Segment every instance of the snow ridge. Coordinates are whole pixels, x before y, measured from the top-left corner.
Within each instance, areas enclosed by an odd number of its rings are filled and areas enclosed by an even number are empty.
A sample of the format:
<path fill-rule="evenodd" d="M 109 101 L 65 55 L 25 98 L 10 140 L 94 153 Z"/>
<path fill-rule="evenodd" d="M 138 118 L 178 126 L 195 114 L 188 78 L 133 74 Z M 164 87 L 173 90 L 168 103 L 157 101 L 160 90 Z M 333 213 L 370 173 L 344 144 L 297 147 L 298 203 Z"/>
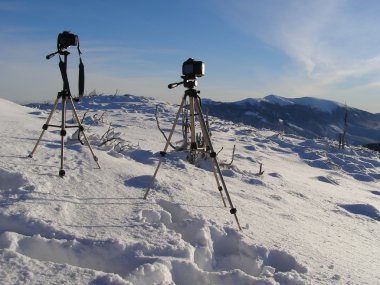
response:
<path fill-rule="evenodd" d="M 287 105 L 297 104 L 312 107 L 324 112 L 330 112 L 339 107 L 344 107 L 344 105 L 333 101 L 315 98 L 313 97 L 289 98 L 287 98 L 276 95 L 268 95 L 262 99 L 263 101 L 268 102 L 275 104 L 277 104 L 282 106 Z"/>

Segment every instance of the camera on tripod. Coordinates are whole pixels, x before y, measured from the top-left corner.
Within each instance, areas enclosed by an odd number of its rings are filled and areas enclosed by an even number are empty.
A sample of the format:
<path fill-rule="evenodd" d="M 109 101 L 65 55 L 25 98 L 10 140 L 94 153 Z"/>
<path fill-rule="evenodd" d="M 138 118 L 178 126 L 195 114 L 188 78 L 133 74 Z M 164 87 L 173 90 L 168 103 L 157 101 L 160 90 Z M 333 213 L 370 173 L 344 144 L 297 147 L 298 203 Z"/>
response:
<path fill-rule="evenodd" d="M 194 78 L 203 76 L 205 73 L 205 66 L 203 62 L 201 61 L 197 61 L 191 58 L 190 58 L 184 62 L 182 66 L 182 71 L 183 75 L 189 78 Z"/>
<path fill-rule="evenodd" d="M 77 46 L 78 44 L 78 36 L 67 31 L 64 31 L 58 35 L 57 42 L 57 46 L 59 51 L 60 50 L 68 48 L 70 46 Z"/>
<path fill-rule="evenodd" d="M 205 75 L 205 66 L 203 62 L 201 61 L 197 61 L 191 58 L 189 58 L 184 62 L 182 66 L 182 70 L 183 76 L 180 77 L 184 80 L 182 82 L 172 83 L 168 84 L 168 88 L 171 89 L 183 84 L 185 88 L 192 89 L 197 85 L 197 77 L 201 77 L 201 76 Z"/>

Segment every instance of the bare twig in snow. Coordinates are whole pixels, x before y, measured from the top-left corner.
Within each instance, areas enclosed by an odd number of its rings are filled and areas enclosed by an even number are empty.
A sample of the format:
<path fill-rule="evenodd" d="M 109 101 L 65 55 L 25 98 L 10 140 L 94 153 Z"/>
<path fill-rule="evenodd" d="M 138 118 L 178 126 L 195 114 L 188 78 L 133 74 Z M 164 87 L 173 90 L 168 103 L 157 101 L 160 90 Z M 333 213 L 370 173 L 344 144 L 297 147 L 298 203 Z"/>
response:
<path fill-rule="evenodd" d="M 156 110 L 155 115 L 157 126 L 160 131 L 164 137 L 166 141 L 167 142 L 168 142 L 168 138 L 167 137 L 163 131 L 160 127 L 158 117 L 158 105 L 156 105 Z M 173 149 L 177 149 L 176 148 L 170 141 L 169 144 Z"/>
<path fill-rule="evenodd" d="M 262 169 L 263 163 L 260 163 L 259 171 L 258 175 L 263 175 L 264 171 Z"/>
<path fill-rule="evenodd" d="M 235 149 L 236 149 L 236 145 L 234 145 L 232 153 L 232 155 L 230 163 L 222 162 L 219 164 L 223 167 L 227 167 L 227 168 L 231 167 L 234 159 Z"/>

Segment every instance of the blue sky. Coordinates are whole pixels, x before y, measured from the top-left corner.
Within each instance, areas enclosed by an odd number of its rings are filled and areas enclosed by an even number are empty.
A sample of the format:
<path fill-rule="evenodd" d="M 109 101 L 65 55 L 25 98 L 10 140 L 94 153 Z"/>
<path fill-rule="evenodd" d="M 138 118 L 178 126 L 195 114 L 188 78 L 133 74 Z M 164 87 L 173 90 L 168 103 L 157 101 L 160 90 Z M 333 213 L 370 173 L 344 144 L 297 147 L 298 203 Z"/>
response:
<path fill-rule="evenodd" d="M 186 1 L 182 0 L 66 1 L 8 1 L 0 0 L 0 97 L 22 103 L 48 100 L 53 101 L 62 84 L 56 57 L 47 62 L 45 55 L 56 50 L 56 38 L 60 32 L 67 30 L 79 36 L 86 72 L 86 92 L 94 91 L 107 94 L 131 94 L 153 97 L 172 102 L 179 102 L 183 93 L 183 87 L 172 90 L 167 90 L 167 84 L 180 80 L 182 62 L 191 57 L 206 62 L 206 75 L 198 80 L 201 97 L 224 101 L 235 101 L 250 97 L 257 98 L 272 94 L 288 97 L 312 96 L 337 101 L 372 112 L 380 113 L 380 1 L 372 0 L 361 1 L 351 0 L 265 0 L 203 0 Z M 78 55 L 75 48 L 69 48 L 69 75 L 72 93 L 76 95 Z"/>

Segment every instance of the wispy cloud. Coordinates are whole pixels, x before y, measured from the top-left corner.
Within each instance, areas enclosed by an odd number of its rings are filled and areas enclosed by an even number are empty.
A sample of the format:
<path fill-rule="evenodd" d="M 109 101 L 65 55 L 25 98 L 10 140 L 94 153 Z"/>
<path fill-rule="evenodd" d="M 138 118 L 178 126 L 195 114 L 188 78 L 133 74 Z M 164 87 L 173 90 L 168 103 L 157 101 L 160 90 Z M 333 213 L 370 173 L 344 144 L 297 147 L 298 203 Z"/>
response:
<path fill-rule="evenodd" d="M 352 76 L 361 76 L 371 72 L 380 71 L 377 67 L 379 53 L 377 48 L 380 43 L 377 28 L 379 24 L 377 14 L 372 11 L 371 6 L 375 1 L 361 2 L 361 7 L 353 7 L 357 1 L 343 0 L 323 1 L 325 0 L 305 1 L 296 0 L 284 1 L 273 0 L 265 1 L 238 1 L 224 8 L 222 13 L 230 23 L 243 31 L 281 50 L 300 65 L 309 77 L 322 78 L 331 78 L 326 83 L 347 79 Z"/>

